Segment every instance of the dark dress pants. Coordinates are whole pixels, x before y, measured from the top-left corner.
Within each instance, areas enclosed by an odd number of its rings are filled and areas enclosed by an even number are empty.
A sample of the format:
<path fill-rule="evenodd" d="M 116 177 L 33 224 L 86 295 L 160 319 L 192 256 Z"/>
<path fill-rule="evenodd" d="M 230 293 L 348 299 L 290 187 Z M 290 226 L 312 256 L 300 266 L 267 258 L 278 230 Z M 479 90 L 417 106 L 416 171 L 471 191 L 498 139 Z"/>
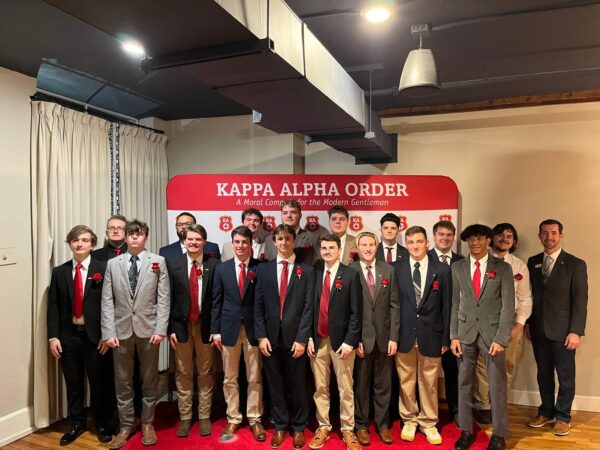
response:
<path fill-rule="evenodd" d="M 371 393 L 371 385 L 373 389 L 374 420 L 378 430 L 390 428 L 389 419 L 389 411 L 391 396 L 392 372 L 392 359 L 378 349 L 376 344 L 372 351 L 366 354 L 364 358 L 356 357 L 354 378 L 355 386 L 355 425 L 357 429 L 368 429 L 370 424 L 369 416 Z"/>
<path fill-rule="evenodd" d="M 442 366 L 444 373 L 445 393 L 449 411 L 452 417 L 458 413 L 458 365 L 456 356 L 450 351 L 446 351 L 442 356 Z"/>

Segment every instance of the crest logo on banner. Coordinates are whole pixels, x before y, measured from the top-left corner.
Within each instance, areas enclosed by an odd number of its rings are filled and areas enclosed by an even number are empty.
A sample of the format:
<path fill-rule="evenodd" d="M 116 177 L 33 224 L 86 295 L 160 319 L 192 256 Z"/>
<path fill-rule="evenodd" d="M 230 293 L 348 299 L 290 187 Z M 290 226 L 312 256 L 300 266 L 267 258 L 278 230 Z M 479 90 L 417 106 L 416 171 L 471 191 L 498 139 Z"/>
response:
<path fill-rule="evenodd" d="M 308 231 L 315 232 L 319 229 L 320 225 L 319 224 L 319 220 L 318 216 L 312 215 L 306 217 L 306 222 L 305 227 Z"/>
<path fill-rule="evenodd" d="M 439 220 L 442 221 L 447 221 L 452 222 L 452 215 L 448 214 L 443 214 L 439 216 Z"/>
<path fill-rule="evenodd" d="M 398 215 L 400 222 L 399 230 L 400 232 L 405 230 L 408 228 L 408 224 L 407 217 L 408 216 Z"/>
<path fill-rule="evenodd" d="M 219 229 L 223 231 L 224 232 L 230 232 L 233 228 L 233 221 L 231 216 L 221 216 L 219 219 Z"/>
<path fill-rule="evenodd" d="M 268 232 L 272 232 L 276 226 L 276 221 L 275 216 L 264 216 L 263 219 L 262 227 L 264 231 Z"/>
<path fill-rule="evenodd" d="M 355 232 L 359 232 L 363 229 L 363 225 L 362 216 L 356 215 L 352 215 L 354 216 L 350 216 L 350 221 L 349 225 L 350 229 L 354 231 Z"/>

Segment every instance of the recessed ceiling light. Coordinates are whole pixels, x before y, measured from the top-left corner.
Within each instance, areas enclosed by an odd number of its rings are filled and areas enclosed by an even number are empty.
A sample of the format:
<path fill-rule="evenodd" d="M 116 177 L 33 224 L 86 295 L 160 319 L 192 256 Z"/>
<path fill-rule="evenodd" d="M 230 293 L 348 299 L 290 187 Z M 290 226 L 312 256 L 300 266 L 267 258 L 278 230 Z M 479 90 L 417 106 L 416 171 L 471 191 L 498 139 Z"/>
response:
<path fill-rule="evenodd" d="M 385 6 L 381 5 L 376 5 L 368 7 L 363 10 L 363 15 L 366 20 L 372 23 L 380 23 L 386 21 L 391 15 L 391 9 Z"/>
<path fill-rule="evenodd" d="M 146 55 L 145 51 L 143 47 L 139 42 L 131 40 L 127 40 L 127 41 L 122 42 L 122 48 L 129 54 L 136 57 L 143 57 Z"/>

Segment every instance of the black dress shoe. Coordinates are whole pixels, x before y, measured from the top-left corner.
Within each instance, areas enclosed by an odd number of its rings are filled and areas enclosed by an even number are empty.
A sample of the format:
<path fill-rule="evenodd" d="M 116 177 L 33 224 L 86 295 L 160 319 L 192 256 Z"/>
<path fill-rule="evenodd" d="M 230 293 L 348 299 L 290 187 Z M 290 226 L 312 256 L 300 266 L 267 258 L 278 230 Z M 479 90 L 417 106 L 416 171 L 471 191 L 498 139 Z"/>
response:
<path fill-rule="evenodd" d="M 491 435 L 490 441 L 486 449 L 487 450 L 505 450 L 506 446 L 504 438 L 495 435 Z"/>
<path fill-rule="evenodd" d="M 62 436 L 60 440 L 60 445 L 63 446 L 70 444 L 76 440 L 86 429 L 84 425 L 78 424 L 76 425 L 72 425 L 69 431 Z"/>
<path fill-rule="evenodd" d="M 475 441 L 475 436 L 473 433 L 462 431 L 460 438 L 456 441 L 454 448 L 454 450 L 466 450 L 470 448 L 471 446 Z"/>
<path fill-rule="evenodd" d="M 112 434 L 106 426 L 102 424 L 98 424 L 95 429 L 96 435 L 99 442 L 103 443 L 107 443 L 111 441 L 113 436 L 112 435 Z"/>

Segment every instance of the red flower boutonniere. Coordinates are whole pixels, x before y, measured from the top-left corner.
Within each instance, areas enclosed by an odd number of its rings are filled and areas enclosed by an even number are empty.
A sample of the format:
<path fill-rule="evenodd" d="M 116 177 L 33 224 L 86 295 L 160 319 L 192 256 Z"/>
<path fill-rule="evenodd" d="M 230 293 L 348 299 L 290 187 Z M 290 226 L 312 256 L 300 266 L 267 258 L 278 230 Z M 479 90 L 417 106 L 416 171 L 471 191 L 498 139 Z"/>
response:
<path fill-rule="evenodd" d="M 389 280 L 386 278 L 382 278 L 381 282 L 381 286 L 385 288 L 389 285 Z"/>
<path fill-rule="evenodd" d="M 251 271 L 248 271 L 247 275 L 247 279 L 251 282 L 249 283 L 253 283 L 255 278 L 255 272 Z"/>
<path fill-rule="evenodd" d="M 487 274 L 490 280 L 491 279 L 495 279 L 496 275 L 496 272 L 493 270 L 489 270 L 487 273 Z"/>
<path fill-rule="evenodd" d="M 312 245 L 309 243 L 305 243 L 307 244 L 304 244 L 303 248 L 306 249 L 312 249 Z"/>
<path fill-rule="evenodd" d="M 196 270 L 196 274 L 198 278 L 202 278 L 203 272 L 201 267 L 197 267 Z"/>
<path fill-rule="evenodd" d="M 516 273 L 518 274 L 514 275 L 514 279 L 517 281 L 521 281 L 523 278 L 523 277 L 520 273 Z"/>
<path fill-rule="evenodd" d="M 302 279 L 301 278 L 304 273 L 304 272 L 302 268 L 303 267 L 297 266 L 295 272 L 296 275 L 298 279 Z"/>
<path fill-rule="evenodd" d="M 94 273 L 91 278 L 96 284 L 98 284 L 102 281 L 103 277 L 101 273 Z"/>
<path fill-rule="evenodd" d="M 440 284 L 438 280 L 436 279 L 434 279 L 432 283 L 432 290 L 434 291 L 438 291 L 440 288 Z"/>
<path fill-rule="evenodd" d="M 350 255 L 350 259 L 353 261 L 357 261 L 358 259 L 358 252 L 356 251 L 351 251 Z"/>
<path fill-rule="evenodd" d="M 341 291 L 342 289 L 342 280 L 339 278 L 335 280 L 335 286 L 336 290 Z"/>
<path fill-rule="evenodd" d="M 211 257 L 215 257 L 216 255 L 214 251 L 212 251 L 208 253 L 208 256 Z"/>
<path fill-rule="evenodd" d="M 153 262 L 152 265 L 152 270 L 156 276 L 160 276 L 160 267 L 158 262 Z"/>
<path fill-rule="evenodd" d="M 261 252 L 259 258 L 259 260 L 264 261 L 266 257 L 264 252 Z"/>

